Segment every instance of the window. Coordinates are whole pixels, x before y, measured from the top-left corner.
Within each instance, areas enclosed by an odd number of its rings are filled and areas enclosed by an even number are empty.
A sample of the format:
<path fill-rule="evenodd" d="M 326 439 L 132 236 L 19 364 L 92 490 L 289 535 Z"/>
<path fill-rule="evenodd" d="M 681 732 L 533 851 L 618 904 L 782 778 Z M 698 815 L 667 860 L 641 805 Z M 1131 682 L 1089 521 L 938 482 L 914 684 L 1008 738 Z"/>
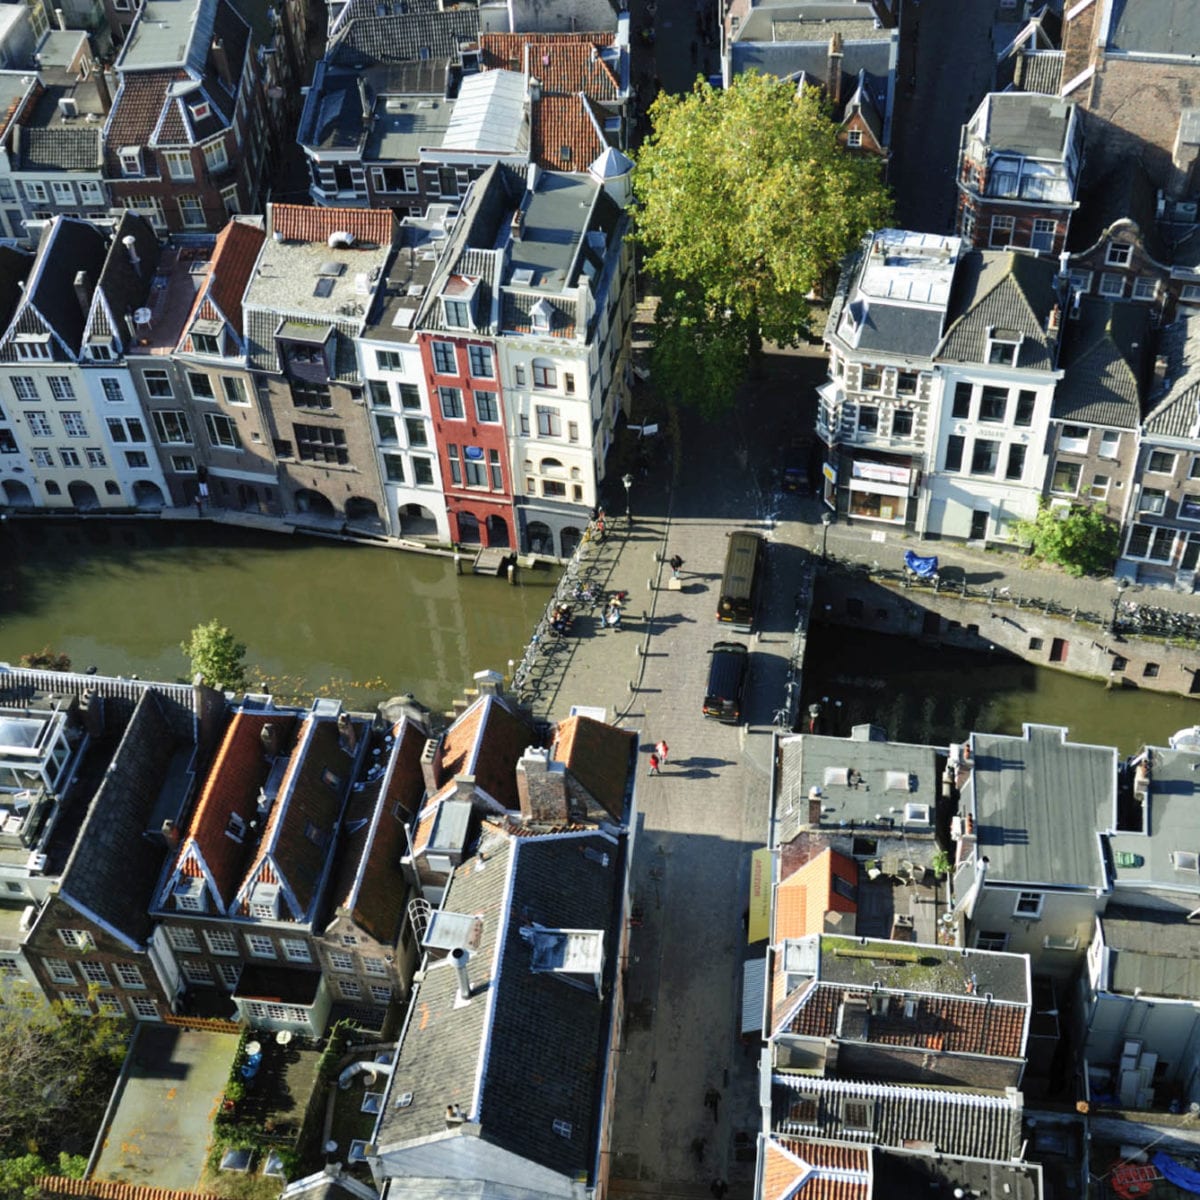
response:
<path fill-rule="evenodd" d="M 860 148 L 862 144 L 862 133 L 858 130 L 851 130 L 847 132 L 847 146 L 851 148 Z"/>
<path fill-rule="evenodd" d="M 125 451 L 125 457 L 128 467 L 135 469 L 146 469 L 150 466 L 147 454 L 143 451 Z"/>
<path fill-rule="evenodd" d="M 444 419 L 464 419 L 465 413 L 461 389 L 450 387 L 438 387 L 440 409 Z"/>
<path fill-rule="evenodd" d="M 944 471 L 961 471 L 964 453 L 965 438 L 958 435 L 950 435 L 947 440 L 947 447 L 944 465 Z"/>
<path fill-rule="evenodd" d="M 70 410 L 65 410 L 60 414 L 66 435 L 72 438 L 84 438 L 88 436 L 85 422 L 81 412 Z M 140 423 L 131 417 L 130 425 L 136 424 L 140 430 Z M 140 439 L 135 438 L 131 440 L 144 440 L 144 437 Z"/>
<path fill-rule="evenodd" d="M 199 953 L 201 948 L 196 932 L 189 927 L 168 925 L 166 929 L 169 942 L 174 949 L 186 952 Z"/>
<path fill-rule="evenodd" d="M 221 380 L 225 400 L 229 405 L 246 406 L 250 403 L 245 382 L 241 377 L 222 376 Z"/>
<path fill-rule="evenodd" d="M 491 485 L 494 490 L 502 491 L 504 486 L 503 481 L 503 475 L 498 451 L 494 449 L 488 450 L 489 468 L 491 479 Z"/>
<path fill-rule="evenodd" d="M 912 396 L 917 393 L 919 377 L 918 372 L 901 370 L 897 374 L 896 390 L 898 395 L 905 396 Z"/>
<path fill-rule="evenodd" d="M 377 1004 L 385 1005 L 391 1002 L 392 990 L 389 986 L 374 984 L 370 986 L 371 999 Z"/>
<path fill-rule="evenodd" d="M 50 359 L 49 335 L 19 335 L 14 343 L 18 358 L 28 361 Z"/>
<path fill-rule="evenodd" d="M 96 341 L 91 343 L 86 347 L 88 355 L 92 361 L 101 362 L 112 361 L 114 356 L 111 343 L 100 341 Z"/>
<path fill-rule="evenodd" d="M 14 376 L 11 381 L 15 395 L 18 401 L 37 401 L 39 398 L 34 377 L 20 376 Z"/>
<path fill-rule="evenodd" d="M 187 377 L 192 396 L 199 399 L 215 399 L 215 394 L 211 380 L 206 374 L 195 372 L 188 372 Z"/>
<path fill-rule="evenodd" d="M 402 485 L 405 481 L 404 462 L 402 455 L 385 453 L 383 457 L 386 481 Z"/>
<path fill-rule="evenodd" d="M 1018 426 L 1031 426 L 1036 403 L 1036 392 L 1029 390 L 1020 390 L 1018 394 L 1014 419 L 1014 424 Z"/>
<path fill-rule="evenodd" d="M 332 400 L 329 388 L 325 385 L 314 382 L 289 379 L 289 387 L 294 407 L 327 409 L 332 407 Z"/>
<path fill-rule="evenodd" d="M 222 189 L 220 193 L 226 214 L 230 216 L 238 214 L 241 210 L 237 185 L 235 184 Z M 247 80 L 251 77 L 248 71 L 246 75 Z"/>
<path fill-rule="evenodd" d="M 119 379 L 111 377 L 102 377 L 101 382 L 102 387 L 106 401 L 113 403 L 120 403 L 124 402 L 124 397 Z"/>
<path fill-rule="evenodd" d="M 1006 415 L 1008 395 L 1008 390 L 1002 387 L 990 386 L 984 386 L 981 394 L 978 420 L 982 422 L 997 423 L 1003 423 Z"/>
<path fill-rule="evenodd" d="M 221 344 L 219 336 L 210 333 L 193 330 L 191 336 L 192 348 L 195 353 L 208 356 L 219 356 L 221 352 Z"/>
<path fill-rule="evenodd" d="M 469 366 L 470 374 L 475 377 L 489 379 L 494 378 L 494 365 L 491 347 L 471 344 L 468 348 Z"/>
<path fill-rule="evenodd" d="M 185 960 L 180 963 L 184 975 L 190 984 L 205 985 L 211 984 L 212 978 L 209 966 L 203 961 Z"/>
<path fill-rule="evenodd" d="M 421 403 L 419 390 L 416 385 L 400 383 L 399 388 L 401 408 L 408 410 L 421 409 Z"/>
<path fill-rule="evenodd" d="M 152 224 L 155 229 L 162 231 L 166 229 L 166 223 L 162 203 L 159 198 L 150 196 L 131 196 L 124 199 L 124 205 L 133 210 Z"/>
<path fill-rule="evenodd" d="M 49 376 L 48 381 L 53 399 L 57 401 L 74 401 L 76 397 L 73 387 L 68 377 L 58 376 Z"/>
<path fill-rule="evenodd" d="M 48 203 L 48 196 L 44 183 L 37 181 L 25 181 L 22 185 L 27 199 L 32 202 L 37 203 Z"/>
<path fill-rule="evenodd" d="M 171 455 L 171 465 L 173 470 L 178 473 L 185 474 L 194 474 L 196 470 L 195 462 L 193 457 L 189 455 Z"/>
<path fill-rule="evenodd" d="M 137 966 L 123 963 L 115 963 L 113 966 L 114 972 L 121 986 L 127 989 L 144 989 L 146 985 L 141 971 Z"/>
<path fill-rule="evenodd" d="M 991 220 L 989 245 L 994 248 L 1001 248 L 1006 247 L 1011 243 L 1014 226 L 1014 220 L 1013 216 L 994 215 Z"/>
<path fill-rule="evenodd" d="M 27 420 L 31 435 L 39 437 L 48 437 L 52 435 L 51 426 L 44 411 L 33 410 L 27 413 Z"/>
<path fill-rule="evenodd" d="M 366 974 L 381 976 L 388 976 L 388 968 L 384 959 L 376 957 L 364 957 L 363 962 L 363 968 Z"/>
<path fill-rule="evenodd" d="M 520 387 L 526 386 L 526 371 L 523 365 L 518 364 L 514 366 L 514 380 L 515 386 Z M 1197 298 L 1200 298 L 1200 290 L 1199 288 Z"/>
<path fill-rule="evenodd" d="M 257 934 L 246 934 L 246 940 L 250 954 L 257 958 L 272 959 L 277 958 L 274 943 L 269 936 Z"/>
<path fill-rule="evenodd" d="M 544 389 L 552 389 L 557 387 L 557 369 L 552 365 L 535 361 L 533 365 L 533 387 Z"/>
<path fill-rule="evenodd" d="M 980 930 L 976 936 L 975 945 L 976 949 L 998 952 L 1005 952 L 1008 942 L 1008 934 L 1002 931 L 990 931 Z"/>
<path fill-rule="evenodd" d="M 67 961 L 56 958 L 47 958 L 42 961 L 53 983 L 75 983 L 75 978 L 72 967 Z"/>
<path fill-rule="evenodd" d="M 1030 238 L 1030 247 L 1040 251 L 1052 250 L 1053 242 L 1056 229 L 1056 223 L 1053 219 L 1035 218 Z"/>
<path fill-rule="evenodd" d="M 1132 254 L 1132 244 L 1113 241 L 1109 243 L 1106 249 L 1106 255 L 1105 259 L 1106 265 L 1123 267 L 1130 265 Z"/>
<path fill-rule="evenodd" d="M 428 431 L 425 421 L 418 418 L 406 418 L 404 424 L 409 447 L 424 447 L 428 445 Z"/>
<path fill-rule="evenodd" d="M 1014 916 L 1032 918 L 1037 918 L 1041 916 L 1044 898 L 1043 894 L 1039 892 L 1019 892 L 1017 898 L 1014 909 Z"/>
<path fill-rule="evenodd" d="M 1026 454 L 1026 448 L 1023 444 L 1012 443 L 1009 447 L 1005 476 L 1006 480 L 1013 481 L 1019 481 L 1022 477 Z"/>
<path fill-rule="evenodd" d="M 234 421 L 225 415 L 216 413 L 204 413 L 204 419 L 209 443 L 215 448 L 239 450 L 243 447 Z"/>
<path fill-rule="evenodd" d="M 136 1017 L 144 1019 L 158 1019 L 157 1001 L 147 997 L 133 997 L 130 1002 L 132 1010 Z"/>
<path fill-rule="evenodd" d="M 1161 515 L 1165 512 L 1166 504 L 1166 492 L 1162 489 L 1142 487 L 1138 509 L 1142 512 L 1155 515 Z"/>
<path fill-rule="evenodd" d="M 570 421 L 568 424 L 568 440 L 572 442 L 579 442 L 579 423 L 576 421 Z"/>
<path fill-rule="evenodd" d="M 401 354 L 395 351 L 376 350 L 375 355 L 378 369 L 384 371 L 394 371 L 398 372 L 403 370 L 403 362 Z M 435 365 L 438 358 L 438 348 L 446 344 L 440 343 L 434 343 Z M 452 369 L 448 372 L 436 368 L 443 373 L 454 373 Z M 453 348 L 447 347 L 453 354 Z"/>
<path fill-rule="evenodd" d="M 448 444 L 447 451 L 448 463 L 450 471 L 452 484 L 456 486 L 461 486 L 462 481 L 461 468 L 458 447 L 456 444 Z"/>
<path fill-rule="evenodd" d="M 0 454 L 14 454 L 20 452 L 13 433 L 7 429 L 0 429 Z"/>
<path fill-rule="evenodd" d="M 291 962 L 308 963 L 312 962 L 310 947 L 304 939 L 286 938 L 280 938 L 280 945 L 285 959 Z"/>
<path fill-rule="evenodd" d="M 1086 426 L 1072 425 L 1064 425 L 1061 430 L 1059 440 L 1059 447 L 1063 452 L 1083 454 L 1087 453 L 1089 444 L 1089 431 Z"/>
<path fill-rule="evenodd" d="M 234 934 L 224 930 L 204 930 L 204 938 L 210 951 L 215 955 L 222 955 L 229 956 L 238 954 L 238 945 Z"/>
<path fill-rule="evenodd" d="M 152 413 L 152 418 L 159 441 L 166 445 L 187 444 L 191 442 L 190 427 L 185 413 L 180 410 L 157 410 Z"/>
<path fill-rule="evenodd" d="M 89 931 L 84 930 L 60 928 L 57 932 L 60 940 L 66 946 L 86 952 L 95 948 L 94 941 Z"/>
<path fill-rule="evenodd" d="M 498 406 L 496 392 L 476 391 L 474 395 L 474 399 L 477 417 L 480 422 L 487 423 L 495 423 L 499 421 Z"/>
<path fill-rule="evenodd" d="M 883 372 L 881 368 L 864 366 L 861 370 L 860 381 L 860 389 L 866 391 L 881 391 L 883 383 Z"/>
<path fill-rule="evenodd" d="M 955 419 L 967 419 L 970 415 L 973 385 L 967 382 L 958 382 L 954 391 L 951 416 Z"/>
<path fill-rule="evenodd" d="M 1175 470 L 1176 458 L 1174 453 L 1163 451 L 1151 451 L 1146 468 L 1149 473 L 1173 475 Z"/>
<path fill-rule="evenodd" d="M 358 981 L 349 979 L 338 980 L 339 991 L 343 998 L 350 999 L 360 999 L 362 995 L 362 988 Z"/>
<path fill-rule="evenodd" d="M 170 177 L 175 180 L 191 181 L 195 176 L 190 151 L 166 150 L 163 155 Z"/>
<path fill-rule="evenodd" d="M 467 445 L 464 449 L 464 459 L 463 463 L 466 487 L 486 487 L 487 483 L 481 448 Z"/>
<path fill-rule="evenodd" d="M 411 464 L 414 478 L 414 483 L 419 486 L 432 486 L 434 482 L 433 470 L 431 460 L 415 455 L 411 460 Z"/>
<path fill-rule="evenodd" d="M 218 976 L 223 986 L 229 990 L 233 990 L 237 983 L 240 972 L 240 964 L 232 963 L 216 963 Z"/>
<path fill-rule="evenodd" d="M 104 993 L 97 996 L 97 1003 L 100 1012 L 111 1015 L 124 1016 L 125 1010 L 119 997 L 111 993 Z"/>
<path fill-rule="evenodd" d="M 1099 457 L 1107 459 L 1114 459 L 1118 457 L 1120 442 L 1120 434 L 1116 431 L 1104 431 L 1101 435 L 1099 450 Z"/>
<path fill-rule="evenodd" d="M 72 1013 L 86 1014 L 91 1012 L 85 992 L 76 991 L 61 991 L 60 998 L 64 1004 Z"/>
<path fill-rule="evenodd" d="M 216 174 L 225 170 L 228 165 L 228 156 L 223 138 L 204 144 L 203 151 L 207 170 L 211 173 Z"/>
<path fill-rule="evenodd" d="M 344 433 L 341 429 L 295 424 L 293 428 L 296 442 L 298 457 L 303 461 L 312 461 L 345 465 L 350 461 Z"/>
<path fill-rule="evenodd" d="M 179 197 L 178 204 L 182 222 L 185 228 L 205 228 L 206 222 L 202 202 L 200 196 L 187 195 Z"/>
<path fill-rule="evenodd" d="M 367 384 L 370 403 L 374 407 L 390 408 L 392 404 L 391 395 L 388 384 L 384 381 L 374 380 L 368 380 Z"/>
<path fill-rule="evenodd" d="M 1099 294 L 1104 297 L 1115 298 L 1123 297 L 1125 284 L 1124 277 L 1118 274 L 1105 272 L 1100 275 Z"/>
<path fill-rule="evenodd" d="M 404 191 L 409 192 L 415 192 L 419 191 L 419 186 L 416 168 L 405 167 L 403 170 L 403 181 Z"/>
<path fill-rule="evenodd" d="M 976 439 L 973 446 L 971 466 L 971 475 L 994 475 L 998 464 L 1000 442 L 983 439 Z"/>
<path fill-rule="evenodd" d="M 1156 298 L 1158 290 L 1158 281 L 1152 277 L 1140 276 L 1134 280 L 1132 295 L 1133 300 L 1147 300 L 1152 301 Z"/>
<path fill-rule="evenodd" d="M 542 493 L 544 497 L 557 498 L 565 497 L 566 493 L 566 484 L 558 481 L 545 480 L 542 486 Z"/>
<path fill-rule="evenodd" d="M 1007 365 L 1012 366 L 1016 364 L 1020 342 L 1020 335 L 1008 335 L 1002 334 L 998 331 L 993 331 L 988 343 L 988 363 L 995 365 Z"/>
<path fill-rule="evenodd" d="M 1107 496 L 1110 484 L 1110 479 L 1108 475 L 1098 474 L 1093 477 L 1088 493 L 1091 499 L 1103 501 Z"/>
<path fill-rule="evenodd" d="M 375 414 L 375 422 L 378 439 L 382 445 L 397 445 L 399 441 L 397 424 L 395 418 L 382 414 Z"/>
<path fill-rule="evenodd" d="M 52 467 L 55 465 L 53 455 L 48 449 L 42 448 L 35 448 L 33 452 L 35 466 L 40 467 Z M 60 492 L 54 489 L 58 488 L 56 483 L 51 487 L 48 483 L 47 488 L 50 494 L 56 495 Z"/>
<path fill-rule="evenodd" d="M 879 418 L 879 409 L 875 406 L 859 405 L 857 419 L 857 429 L 859 433 L 875 434 L 878 430 Z"/>
<path fill-rule="evenodd" d="M 355 972 L 354 957 L 350 954 L 342 951 L 331 951 L 327 954 L 330 967 L 335 971 L 342 972 Z"/>
<path fill-rule="evenodd" d="M 446 375 L 453 375 L 457 373 L 457 365 L 455 349 L 453 343 L 439 342 L 432 342 L 434 368 L 436 373 Z"/>
<path fill-rule="evenodd" d="M 1182 497 L 1179 503 L 1178 514 L 1181 519 L 1192 521 L 1200 520 L 1200 495 L 1188 494 Z M 1192 534 L 1193 542 L 1196 536 Z"/>
<path fill-rule="evenodd" d="M 468 303 L 462 300 L 443 299 L 443 305 L 447 324 L 452 328 L 465 329 L 470 327 L 469 308 Z"/>
<path fill-rule="evenodd" d="M 561 421 L 558 410 L 549 407 L 537 406 L 536 411 L 538 435 L 544 437 L 562 437 Z"/>
<path fill-rule="evenodd" d="M 79 453 L 75 450 L 71 448 L 65 448 L 59 447 L 59 455 L 61 463 L 64 468 L 75 468 L 81 466 L 81 459 Z"/>
<path fill-rule="evenodd" d="M 1079 487 L 1081 472 L 1081 465 L 1077 463 L 1057 462 L 1051 480 L 1051 491 L 1058 494 L 1073 495 L 1077 494 Z"/>
<path fill-rule="evenodd" d="M 565 372 L 563 378 L 563 387 L 566 394 L 570 395 L 575 393 L 575 374 Z"/>

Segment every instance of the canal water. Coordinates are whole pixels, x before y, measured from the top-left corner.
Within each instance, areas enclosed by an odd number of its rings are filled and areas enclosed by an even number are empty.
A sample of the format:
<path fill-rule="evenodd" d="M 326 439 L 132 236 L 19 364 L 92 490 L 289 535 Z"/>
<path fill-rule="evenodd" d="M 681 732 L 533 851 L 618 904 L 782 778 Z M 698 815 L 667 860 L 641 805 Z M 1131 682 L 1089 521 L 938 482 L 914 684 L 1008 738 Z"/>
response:
<path fill-rule="evenodd" d="M 854 724 L 873 722 L 882 726 L 893 740 L 944 745 L 973 731 L 1019 734 L 1024 722 L 1067 726 L 1072 741 L 1115 746 L 1128 755 L 1146 744 L 1164 745 L 1171 732 L 1200 721 L 1200 706 L 1193 700 L 1131 689 L 1107 690 L 1104 684 L 1040 668 L 1009 656 L 931 647 L 913 641 L 833 627 L 816 626 L 811 634 L 805 668 L 802 713 L 814 702 L 822 704 L 828 731 L 847 735 Z"/>
<path fill-rule="evenodd" d="M 506 671 L 509 659 L 519 660 L 557 579 L 550 571 L 524 571 L 518 588 L 501 579 L 472 576 L 468 558 L 459 577 L 451 559 L 191 522 L 10 520 L 0 525 L 0 660 L 16 664 L 21 655 L 47 647 L 69 655 L 77 671 L 94 665 L 100 673 L 167 680 L 187 677 L 188 665 L 179 645 L 195 625 L 216 617 L 246 644 L 252 684 L 264 679 L 279 696 L 337 695 L 356 707 L 406 691 L 433 709 L 444 710 L 481 668 Z"/>

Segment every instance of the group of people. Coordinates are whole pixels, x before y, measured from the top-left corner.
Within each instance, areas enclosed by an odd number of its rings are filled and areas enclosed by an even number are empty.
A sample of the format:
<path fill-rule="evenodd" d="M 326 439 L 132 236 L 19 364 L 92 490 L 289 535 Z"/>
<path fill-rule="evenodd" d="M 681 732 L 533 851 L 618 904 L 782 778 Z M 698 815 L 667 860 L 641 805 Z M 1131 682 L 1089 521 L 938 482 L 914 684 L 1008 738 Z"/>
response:
<path fill-rule="evenodd" d="M 559 636 L 563 636 L 569 633 L 573 616 L 571 606 L 559 603 L 552 609 L 550 625 L 553 632 Z"/>
<path fill-rule="evenodd" d="M 660 767 L 666 764 L 669 756 L 669 747 L 665 740 L 659 740 L 655 745 L 649 757 L 649 775 L 656 775 L 660 774 Z"/>

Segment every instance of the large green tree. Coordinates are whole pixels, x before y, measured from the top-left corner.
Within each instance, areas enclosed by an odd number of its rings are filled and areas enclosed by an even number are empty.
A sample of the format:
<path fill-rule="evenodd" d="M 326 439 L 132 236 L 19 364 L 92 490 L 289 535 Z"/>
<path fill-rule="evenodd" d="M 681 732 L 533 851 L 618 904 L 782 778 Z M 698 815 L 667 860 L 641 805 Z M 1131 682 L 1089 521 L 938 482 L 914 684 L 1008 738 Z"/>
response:
<path fill-rule="evenodd" d="M 200 675 L 207 685 L 224 691 L 244 689 L 246 672 L 245 665 L 246 646 L 236 640 L 231 631 L 215 618 L 192 629 L 187 641 L 181 643 L 181 649 L 188 656 L 193 676 Z"/>
<path fill-rule="evenodd" d="M 653 340 L 652 369 L 685 399 L 712 409 L 728 405 L 746 368 L 758 354 L 763 340 L 793 346 L 808 329 L 811 294 L 822 286 L 841 259 L 869 230 L 887 222 L 891 206 L 878 159 L 848 152 L 837 142 L 837 130 L 818 91 L 752 72 L 738 77 L 723 91 L 701 81 L 685 96 L 661 94 L 651 107 L 652 132 L 636 156 L 634 183 L 638 240 L 644 251 L 643 268 L 658 281 L 664 303 Z"/>
<path fill-rule="evenodd" d="M 1031 553 L 1040 560 L 1057 565 L 1072 576 L 1106 573 L 1110 570 L 1119 548 L 1119 530 L 1117 525 L 1096 506 L 1078 503 L 1065 508 L 1050 507 L 1044 499 L 1039 499 L 1037 515 L 1033 518 L 1014 522 L 1014 532 L 1018 540 L 1027 545 Z"/>

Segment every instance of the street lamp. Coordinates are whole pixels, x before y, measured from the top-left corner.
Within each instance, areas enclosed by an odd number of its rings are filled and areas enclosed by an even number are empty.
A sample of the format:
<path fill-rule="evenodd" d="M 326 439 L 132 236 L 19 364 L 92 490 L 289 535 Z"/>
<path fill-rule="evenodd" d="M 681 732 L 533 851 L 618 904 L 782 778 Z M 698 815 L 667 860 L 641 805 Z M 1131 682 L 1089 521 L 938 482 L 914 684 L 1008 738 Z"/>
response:
<path fill-rule="evenodd" d="M 631 474 L 627 473 L 621 477 L 621 482 L 625 490 L 626 498 L 626 512 L 627 524 L 631 522 L 630 492 L 634 481 Z"/>
<path fill-rule="evenodd" d="M 833 522 L 833 515 L 827 511 L 821 512 L 821 521 L 823 529 L 822 536 L 821 558 L 823 562 L 827 560 L 827 542 L 829 529 Z"/>
<path fill-rule="evenodd" d="M 1111 634 L 1116 635 L 1119 613 L 1119 609 L 1124 591 L 1128 588 L 1130 581 L 1126 578 L 1117 578 L 1116 583 L 1117 590 L 1113 600 L 1113 608 L 1109 628 Z"/>

